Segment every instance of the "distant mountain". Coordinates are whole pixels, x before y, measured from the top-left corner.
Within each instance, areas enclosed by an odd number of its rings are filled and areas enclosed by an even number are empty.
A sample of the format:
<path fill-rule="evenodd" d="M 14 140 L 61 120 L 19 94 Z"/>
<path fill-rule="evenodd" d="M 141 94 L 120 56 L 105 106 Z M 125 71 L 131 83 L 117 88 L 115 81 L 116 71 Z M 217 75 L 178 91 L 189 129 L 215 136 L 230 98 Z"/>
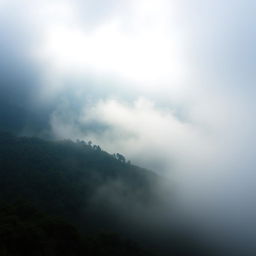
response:
<path fill-rule="evenodd" d="M 164 180 L 151 171 L 133 165 L 119 153 L 112 155 L 104 151 L 100 147 L 89 142 L 80 141 L 74 142 L 68 140 L 64 141 L 48 141 L 36 138 L 17 137 L 5 132 L 0 132 L 0 201 L 8 205 L 0 210 L 0 250 L 8 255 L 22 255 L 24 254 L 11 254 L 8 245 L 14 241 L 4 242 L 1 226 L 6 233 L 5 222 L 10 228 L 10 237 L 15 237 L 14 233 L 19 234 L 15 225 L 26 227 L 31 224 L 34 229 L 30 229 L 32 234 L 43 233 L 42 237 L 32 242 L 41 244 L 43 240 L 47 245 L 42 251 L 46 249 L 52 250 L 50 255 L 80 255 L 65 249 L 66 254 L 62 253 L 58 254 L 66 246 L 60 246 L 66 238 L 59 238 L 59 234 L 53 236 L 52 240 L 55 245 L 54 250 L 49 244 L 51 240 L 45 227 L 49 225 L 56 229 L 65 230 L 63 236 L 70 230 L 74 230 L 68 236 L 77 233 L 74 243 L 69 246 L 78 246 L 77 253 L 82 253 L 90 249 L 90 255 L 144 255 L 145 252 L 128 241 L 134 241 L 142 247 L 155 251 L 160 255 L 166 251 L 171 252 L 175 255 L 183 255 L 187 251 L 192 252 L 193 243 L 183 237 L 179 238 L 167 221 L 168 215 L 171 211 L 170 201 L 163 200 L 172 196 L 169 190 L 160 185 Z M 27 212 L 28 218 L 21 217 L 19 209 L 24 209 L 24 205 L 29 205 Z M 9 216 L 15 219 L 16 225 L 9 221 Z M 55 217 L 63 220 L 55 222 L 50 221 Z M 45 255 L 36 247 L 37 255 Z M 24 255 L 30 255 L 25 247 Z M 90 236 L 89 240 L 83 238 Z M 96 240 L 91 238 L 97 236 Z"/>

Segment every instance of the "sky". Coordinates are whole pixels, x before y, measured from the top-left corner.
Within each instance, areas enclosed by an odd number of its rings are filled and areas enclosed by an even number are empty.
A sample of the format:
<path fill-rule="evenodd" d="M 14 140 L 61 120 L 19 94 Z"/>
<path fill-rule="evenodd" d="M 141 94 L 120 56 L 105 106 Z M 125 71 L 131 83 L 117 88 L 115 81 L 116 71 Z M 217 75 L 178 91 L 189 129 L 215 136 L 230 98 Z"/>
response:
<path fill-rule="evenodd" d="M 120 152 L 134 163 L 153 170 L 167 177 L 176 185 L 185 206 L 192 205 L 190 210 L 198 217 L 198 209 L 208 217 L 226 224 L 225 229 L 237 228 L 243 234 L 256 234 L 255 215 L 255 134 L 255 84 L 256 34 L 255 1 L 249 0 L 217 1 L 187 0 L 71 0 L 0 0 L 0 111 L 1 127 L 17 131 L 22 135 L 33 135 L 58 139 L 89 140 L 111 153 Z M 233 239 L 242 240 L 240 236 Z"/>

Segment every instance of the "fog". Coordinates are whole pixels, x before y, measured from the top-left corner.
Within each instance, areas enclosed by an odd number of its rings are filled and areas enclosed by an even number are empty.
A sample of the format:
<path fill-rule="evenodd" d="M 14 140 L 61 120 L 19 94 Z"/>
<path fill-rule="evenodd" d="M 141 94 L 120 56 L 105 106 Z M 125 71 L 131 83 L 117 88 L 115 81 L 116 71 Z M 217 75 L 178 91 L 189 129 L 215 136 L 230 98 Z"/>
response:
<path fill-rule="evenodd" d="M 153 170 L 159 174 L 168 177 L 175 186 L 182 210 L 189 219 L 204 232 L 223 235 L 223 244 L 232 244 L 241 255 L 255 248 L 255 169 L 255 104 L 253 96 L 255 92 L 255 29 L 254 1 L 170 1 L 113 1 L 79 1 L 57 0 L 53 1 L 1 0 L 0 5 L 0 107 L 1 129 L 14 131 L 21 135 L 30 135 L 56 139 L 80 139 L 92 141 L 111 153 L 120 152 L 134 163 Z"/>

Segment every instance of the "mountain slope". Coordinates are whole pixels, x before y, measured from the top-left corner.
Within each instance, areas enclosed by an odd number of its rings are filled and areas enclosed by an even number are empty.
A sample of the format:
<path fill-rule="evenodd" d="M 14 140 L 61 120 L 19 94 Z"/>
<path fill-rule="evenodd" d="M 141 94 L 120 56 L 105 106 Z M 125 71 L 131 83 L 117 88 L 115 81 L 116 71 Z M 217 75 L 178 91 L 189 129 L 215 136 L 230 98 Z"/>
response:
<path fill-rule="evenodd" d="M 50 216 L 57 216 L 78 229 L 82 236 L 98 236 L 102 233 L 117 233 L 122 237 L 135 241 L 141 245 L 155 251 L 160 254 L 166 251 L 176 255 L 183 255 L 188 252 L 193 252 L 194 244 L 185 237 L 178 237 L 172 228 L 168 220 L 171 212 L 169 191 L 162 188 L 162 179 L 152 172 L 131 164 L 120 154 L 112 155 L 102 150 L 97 146 L 81 141 L 74 142 L 70 141 L 48 141 L 35 138 L 18 137 L 2 132 L 0 136 L 0 201 L 13 205 L 20 201 L 27 202 L 38 211 Z M 119 239 L 109 239 L 118 247 Z M 105 255 L 102 251 L 94 255 Z M 41 231 L 41 226 L 36 225 Z M 168 197 L 168 201 L 162 200 Z M 121 242 L 121 248 L 125 246 Z"/>
<path fill-rule="evenodd" d="M 125 162 L 125 160 L 117 158 L 103 151 L 97 146 L 93 146 L 84 142 L 80 142 L 62 141 L 58 142 L 46 141 L 35 138 L 16 137 L 5 133 L 0 133 L 0 179 L 1 195 L 2 199 L 7 198 L 10 200 L 18 194 L 23 197 L 32 200 L 36 200 L 44 209 L 49 206 L 59 212 L 76 210 L 72 207 L 88 202 L 95 193 L 101 188 L 106 190 L 107 183 L 125 197 L 134 196 L 141 202 L 146 203 L 154 198 L 152 189 L 158 177 L 151 172 Z M 128 190 L 133 191 L 129 195 Z"/>

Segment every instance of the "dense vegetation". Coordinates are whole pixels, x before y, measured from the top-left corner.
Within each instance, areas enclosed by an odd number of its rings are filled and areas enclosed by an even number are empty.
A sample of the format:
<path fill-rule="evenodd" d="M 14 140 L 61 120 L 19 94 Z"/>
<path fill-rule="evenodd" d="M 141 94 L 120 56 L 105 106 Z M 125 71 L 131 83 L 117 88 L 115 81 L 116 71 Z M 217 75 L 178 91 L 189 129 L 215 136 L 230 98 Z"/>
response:
<path fill-rule="evenodd" d="M 99 147 L 82 141 L 47 141 L 36 138 L 17 137 L 3 132 L 0 135 L 0 200 L 2 204 L 0 211 L 0 255 L 7 255 L 104 255 L 149 255 L 145 248 L 156 254 L 160 254 L 167 251 L 174 255 L 183 255 L 188 252 L 192 253 L 192 244 L 190 240 L 178 238 L 164 220 L 164 214 L 170 210 L 163 200 L 163 193 L 157 185 L 162 181 L 156 174 L 133 165 L 120 154 L 110 155 Z"/>

